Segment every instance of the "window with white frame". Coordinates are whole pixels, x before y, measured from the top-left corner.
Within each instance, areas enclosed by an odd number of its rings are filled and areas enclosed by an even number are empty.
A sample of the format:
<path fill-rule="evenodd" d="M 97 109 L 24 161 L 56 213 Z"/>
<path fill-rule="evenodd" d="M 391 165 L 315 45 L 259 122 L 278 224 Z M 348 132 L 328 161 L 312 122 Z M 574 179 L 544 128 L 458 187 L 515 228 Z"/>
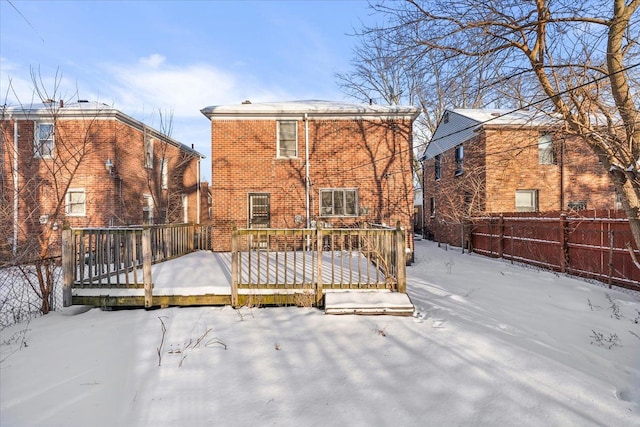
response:
<path fill-rule="evenodd" d="M 538 212 L 538 190 L 532 189 L 530 190 L 516 190 L 515 197 L 515 204 L 516 212 Z"/>
<path fill-rule="evenodd" d="M 455 149 L 455 176 L 457 176 L 463 174 L 464 170 L 464 149 L 463 145 L 458 145 Z"/>
<path fill-rule="evenodd" d="M 556 164 L 555 154 L 553 148 L 552 138 L 550 133 L 546 132 L 540 132 L 538 140 L 539 164 L 550 165 Z"/>
<path fill-rule="evenodd" d="M 34 143 L 34 156 L 40 158 L 48 158 L 53 157 L 54 143 L 54 123 L 37 123 L 36 125 Z"/>
<path fill-rule="evenodd" d="M 84 188 L 72 188 L 67 191 L 65 198 L 65 214 L 68 216 L 86 216 L 86 194 Z"/>
<path fill-rule="evenodd" d="M 145 149 L 144 158 L 144 167 L 147 168 L 153 168 L 153 139 L 149 138 L 146 138 L 145 140 L 144 151 Z"/>
<path fill-rule="evenodd" d="M 164 189 L 168 189 L 169 183 L 168 161 L 167 159 L 166 159 L 165 158 L 162 162 L 162 172 L 161 170 L 162 178 L 162 188 Z"/>
<path fill-rule="evenodd" d="M 277 158 L 295 158 L 298 156 L 297 145 L 297 121 L 277 121 L 277 134 L 278 139 L 277 144 Z"/>
<path fill-rule="evenodd" d="M 320 216 L 357 216 L 358 208 L 358 197 L 356 189 L 324 189 L 320 191 Z"/>

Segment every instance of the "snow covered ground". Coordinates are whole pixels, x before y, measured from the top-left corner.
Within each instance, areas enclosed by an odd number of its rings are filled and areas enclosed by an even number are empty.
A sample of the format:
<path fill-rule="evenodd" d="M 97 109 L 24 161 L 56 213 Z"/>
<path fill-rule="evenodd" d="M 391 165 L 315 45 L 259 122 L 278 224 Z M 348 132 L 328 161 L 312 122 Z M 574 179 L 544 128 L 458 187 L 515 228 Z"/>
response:
<path fill-rule="evenodd" d="M 228 307 L 172 308 L 159 310 L 87 311 L 74 307 L 4 329 L 1 334 L 0 367 L 0 424 L 4 426 L 246 426 L 265 425 L 288 426 L 344 425 L 355 426 L 417 425 L 532 426 L 640 426 L 640 295 L 510 263 L 438 248 L 434 242 L 417 241 L 415 265 L 408 267 L 408 291 L 417 311 L 413 317 L 326 315 L 314 308 L 244 308 L 238 311 Z"/>

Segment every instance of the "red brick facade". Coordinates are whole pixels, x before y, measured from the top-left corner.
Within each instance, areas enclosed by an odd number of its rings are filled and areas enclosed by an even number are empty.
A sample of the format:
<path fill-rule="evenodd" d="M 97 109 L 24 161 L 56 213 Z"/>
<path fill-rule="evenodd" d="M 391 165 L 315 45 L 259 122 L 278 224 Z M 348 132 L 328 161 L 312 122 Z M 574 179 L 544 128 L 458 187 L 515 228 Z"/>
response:
<path fill-rule="evenodd" d="M 492 213 L 504 213 L 521 211 L 522 207 L 516 206 L 516 192 L 532 192 L 535 196 L 535 212 L 563 211 L 589 209 L 616 209 L 615 190 L 597 157 L 581 139 L 569 136 L 547 127 L 487 124 L 475 130 L 473 137 L 459 142 L 464 147 L 463 174 L 455 174 L 455 147 L 446 150 L 440 154 L 440 177 L 436 180 L 435 173 L 437 158 L 432 156 L 423 161 L 424 187 L 425 234 L 430 237 L 457 245 L 461 243 L 462 224 L 466 218 Z M 539 141 L 542 132 L 547 133 L 552 141 L 553 161 L 541 161 Z"/>
<path fill-rule="evenodd" d="M 3 230 L 10 238 L 3 241 L 3 253 L 12 252 L 16 213 L 13 207 L 15 174 L 17 165 L 18 200 L 17 221 L 18 240 L 22 245 L 31 238 L 41 239 L 47 234 L 56 242 L 63 225 L 74 227 L 113 226 L 144 223 L 149 217 L 149 199 L 153 200 L 151 214 L 155 222 L 198 222 L 199 162 L 201 155 L 118 111 L 91 103 L 80 103 L 61 107 L 51 103 L 30 110 L 6 109 L 2 118 L 2 145 L 0 149 L 3 208 L 2 213 Z M 39 123 L 53 123 L 53 155 L 34 155 L 34 143 Z M 145 168 L 145 140 L 153 142 L 153 160 Z M 75 213 L 69 205 L 73 203 L 71 192 L 84 199 L 84 208 L 79 204 Z M 105 168 L 108 159 L 113 166 L 111 173 Z M 163 165 L 168 167 L 166 174 L 161 171 Z M 18 150 L 14 157 L 16 142 Z"/>
<path fill-rule="evenodd" d="M 324 104 L 321 114 L 313 105 L 295 106 L 285 111 L 255 114 L 256 104 L 247 106 L 246 113 L 240 105 L 231 118 L 215 109 L 210 112 L 203 111 L 211 120 L 212 142 L 212 223 L 214 227 L 214 250 L 225 251 L 230 249 L 230 235 L 233 227 L 244 228 L 253 226 L 250 219 L 250 195 L 268 195 L 269 207 L 269 226 L 273 228 L 302 228 L 320 223 L 324 226 L 346 227 L 367 223 L 382 223 L 394 226 L 399 221 L 405 229 L 412 230 L 413 218 L 412 151 L 412 124 L 417 111 L 393 113 L 369 112 L 365 114 L 341 111 L 339 115 Z M 343 196 L 342 190 L 357 196 L 356 211 L 347 215 L 331 215 L 321 212 L 321 191 L 328 198 L 332 193 L 336 199 Z M 297 154 L 291 158 L 279 158 L 278 153 L 278 121 L 295 122 Z M 306 197 L 307 156 L 306 146 L 308 150 L 309 204 Z"/>

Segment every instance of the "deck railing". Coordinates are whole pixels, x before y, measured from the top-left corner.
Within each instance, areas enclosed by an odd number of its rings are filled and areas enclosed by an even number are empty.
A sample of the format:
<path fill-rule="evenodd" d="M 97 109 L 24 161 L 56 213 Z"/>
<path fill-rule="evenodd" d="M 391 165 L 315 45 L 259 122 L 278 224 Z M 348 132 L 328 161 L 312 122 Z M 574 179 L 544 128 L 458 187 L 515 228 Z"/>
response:
<path fill-rule="evenodd" d="M 238 294 L 305 292 L 315 294 L 316 304 L 321 301 L 324 289 L 388 289 L 399 292 L 406 292 L 405 232 L 400 226 L 396 228 L 296 229 L 234 229 L 232 233 L 232 305 L 238 305 Z"/>
<path fill-rule="evenodd" d="M 191 224 L 166 224 L 164 225 L 100 228 L 78 228 L 63 230 L 64 302 L 65 306 L 71 304 L 71 288 L 97 287 L 112 288 L 145 288 L 145 306 L 148 294 L 150 306 L 153 285 L 151 277 L 151 265 L 187 254 L 197 249 L 208 249 L 200 245 L 208 243 L 209 228 Z"/>

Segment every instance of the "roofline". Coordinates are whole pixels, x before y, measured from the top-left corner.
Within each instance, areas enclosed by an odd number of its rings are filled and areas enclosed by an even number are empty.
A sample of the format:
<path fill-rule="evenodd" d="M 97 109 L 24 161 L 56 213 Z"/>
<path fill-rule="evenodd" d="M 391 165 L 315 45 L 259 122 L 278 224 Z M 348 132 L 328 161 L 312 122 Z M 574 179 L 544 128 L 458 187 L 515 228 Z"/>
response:
<path fill-rule="evenodd" d="M 73 107 L 61 107 L 56 103 L 52 103 L 50 107 L 45 106 L 33 108 L 22 107 L 3 107 L 3 115 L 8 115 L 10 119 L 21 120 L 37 120 L 48 119 L 52 120 L 95 119 L 105 120 L 110 119 L 114 119 L 143 132 L 150 132 L 154 138 L 161 139 L 174 146 L 201 158 L 206 158 L 203 154 L 163 133 L 128 115 L 119 110 L 104 104 L 104 108 L 85 108 L 79 107 L 75 103 Z M 97 105 L 93 103 L 89 105 Z"/>
<path fill-rule="evenodd" d="M 328 107 L 312 108 L 313 100 L 306 104 L 284 103 L 289 105 L 277 105 L 280 103 L 247 104 L 233 105 L 208 106 L 199 111 L 210 120 L 246 120 L 297 119 L 302 117 L 329 120 L 379 119 L 383 118 L 390 119 L 401 119 L 414 120 L 422 113 L 419 108 L 412 106 L 376 106 L 370 107 L 365 104 L 345 104 L 347 108 L 334 108 Z"/>

